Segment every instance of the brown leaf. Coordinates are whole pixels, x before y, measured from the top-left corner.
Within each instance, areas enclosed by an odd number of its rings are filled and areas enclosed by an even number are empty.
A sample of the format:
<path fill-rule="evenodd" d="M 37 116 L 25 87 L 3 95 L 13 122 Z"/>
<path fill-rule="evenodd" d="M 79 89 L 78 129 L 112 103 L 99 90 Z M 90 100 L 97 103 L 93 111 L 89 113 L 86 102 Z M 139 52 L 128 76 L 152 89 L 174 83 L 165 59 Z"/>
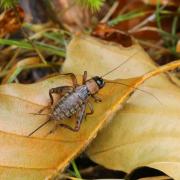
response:
<path fill-rule="evenodd" d="M 130 46 L 132 45 L 132 41 L 131 37 L 127 34 L 121 31 L 114 28 L 110 27 L 106 24 L 98 24 L 94 31 L 92 33 L 93 36 L 98 37 L 104 40 L 109 41 L 115 42 L 121 44 L 126 47 Z"/>
<path fill-rule="evenodd" d="M 24 20 L 24 15 L 25 17 L 23 9 L 19 6 L 18 7 L 17 5 L 16 10 L 15 9 L 11 9 L 6 11 L 1 14 L 0 15 L 0 38 L 1 38 L 7 35 L 7 34 L 16 32 L 17 30 L 21 28 L 23 20 Z"/>

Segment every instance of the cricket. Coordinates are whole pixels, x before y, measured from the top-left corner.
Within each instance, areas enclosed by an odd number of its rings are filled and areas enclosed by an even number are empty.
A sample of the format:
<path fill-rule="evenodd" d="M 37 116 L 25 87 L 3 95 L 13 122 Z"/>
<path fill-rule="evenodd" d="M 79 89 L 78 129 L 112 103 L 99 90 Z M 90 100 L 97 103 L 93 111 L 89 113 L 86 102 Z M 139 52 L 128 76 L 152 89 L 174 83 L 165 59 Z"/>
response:
<path fill-rule="evenodd" d="M 101 76 L 95 76 L 89 79 L 87 79 L 87 71 L 84 71 L 84 74 L 82 78 L 82 85 L 77 84 L 77 79 L 75 75 L 72 73 L 63 74 L 70 76 L 72 80 L 72 86 L 63 86 L 52 88 L 49 91 L 50 102 L 50 106 L 47 106 L 42 109 L 37 113 L 33 113 L 36 115 L 45 115 L 47 114 L 41 114 L 45 109 L 50 108 L 51 110 L 50 114 L 48 114 L 49 117 L 48 120 L 28 135 L 30 136 L 50 121 L 55 121 L 55 126 L 49 133 L 49 134 L 54 132 L 58 127 L 62 127 L 77 133 L 80 129 L 81 124 L 84 118 L 88 115 L 89 115 L 93 114 L 94 110 L 93 106 L 89 100 L 90 96 L 91 97 L 96 101 L 94 102 L 101 102 L 102 100 L 97 95 L 98 92 L 104 87 L 106 83 L 117 83 L 115 82 L 106 81 L 102 78 L 116 70 L 125 63 L 131 59 L 134 55 L 138 53 L 138 52 L 135 53 L 129 57 L 119 65 L 111 70 L 100 77 Z M 66 120 L 71 118 L 74 114 L 76 118 L 76 122 L 74 127 L 72 127 L 66 124 L 61 123 L 62 120 Z M 61 95 L 61 98 L 56 102 L 58 103 L 54 104 L 53 94 L 57 94 Z M 151 95 L 154 97 L 154 95 L 150 93 L 137 88 L 133 88 L 142 91 Z M 86 111 L 87 106 L 89 108 L 90 112 L 86 112 Z M 118 83 L 116 84 L 121 84 L 126 86 L 130 86 L 125 84 L 124 84 L 116 82 Z"/>

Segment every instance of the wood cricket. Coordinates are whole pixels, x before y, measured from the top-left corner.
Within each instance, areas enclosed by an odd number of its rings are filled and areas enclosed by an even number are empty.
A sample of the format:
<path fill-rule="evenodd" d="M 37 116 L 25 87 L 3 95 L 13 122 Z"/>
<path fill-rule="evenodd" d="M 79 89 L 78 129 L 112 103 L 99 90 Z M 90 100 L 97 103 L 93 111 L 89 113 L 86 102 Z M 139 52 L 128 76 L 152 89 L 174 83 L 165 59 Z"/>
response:
<path fill-rule="evenodd" d="M 75 132 L 79 131 L 82 122 L 84 118 L 88 115 L 93 114 L 94 110 L 92 105 L 89 101 L 89 97 L 90 97 L 94 98 L 96 102 L 101 102 L 101 99 L 97 96 L 96 95 L 99 91 L 101 89 L 105 86 L 105 83 L 116 83 L 114 82 L 109 82 L 104 80 L 103 77 L 109 74 L 117 69 L 123 64 L 129 60 L 130 60 L 132 56 L 133 56 L 138 53 L 136 52 L 122 63 L 118 66 L 100 77 L 99 76 L 95 76 L 89 79 L 87 79 L 87 73 L 85 70 L 82 80 L 82 85 L 78 85 L 76 77 L 73 73 L 64 74 L 70 76 L 72 80 L 73 85 L 71 86 L 62 86 L 53 88 L 49 90 L 50 102 L 50 106 L 48 106 L 40 110 L 36 115 L 47 115 L 45 114 L 41 114 L 45 109 L 50 107 L 51 109 L 48 120 L 28 135 L 30 136 L 47 123 L 51 120 L 53 120 L 56 122 L 56 126 L 48 133 L 50 133 L 54 132 L 59 126 L 70 130 Z M 76 123 L 74 127 L 64 124 L 61 123 L 61 120 L 65 120 L 70 118 L 75 115 L 76 119 Z M 54 106 L 54 100 L 52 94 L 59 94 L 62 96 Z M 133 88 L 147 93 L 155 97 L 150 93 L 137 88 Z M 88 107 L 90 111 L 90 112 L 86 113 L 86 107 Z M 130 86 L 128 85 L 116 82 L 119 84 Z"/>

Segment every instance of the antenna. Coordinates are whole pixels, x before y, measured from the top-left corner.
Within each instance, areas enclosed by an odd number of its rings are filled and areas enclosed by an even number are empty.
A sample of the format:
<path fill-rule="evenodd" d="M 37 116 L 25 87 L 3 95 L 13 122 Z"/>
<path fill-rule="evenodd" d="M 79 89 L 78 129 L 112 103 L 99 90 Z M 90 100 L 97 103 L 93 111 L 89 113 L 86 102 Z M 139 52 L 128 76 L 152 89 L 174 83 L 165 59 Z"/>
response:
<path fill-rule="evenodd" d="M 125 86 L 132 87 L 132 88 L 140 91 L 150 95 L 153 97 L 162 105 L 161 101 L 155 96 L 151 93 L 147 91 L 134 87 L 123 83 L 118 82 L 106 81 L 105 82 L 105 83 L 109 83 L 120 84 Z"/>
<path fill-rule="evenodd" d="M 132 57 L 138 53 L 140 52 L 138 51 L 137 51 L 130 56 L 124 61 L 116 67 L 111 70 L 100 77 L 104 77 L 109 74 L 116 70 L 124 64 L 128 62 Z"/>

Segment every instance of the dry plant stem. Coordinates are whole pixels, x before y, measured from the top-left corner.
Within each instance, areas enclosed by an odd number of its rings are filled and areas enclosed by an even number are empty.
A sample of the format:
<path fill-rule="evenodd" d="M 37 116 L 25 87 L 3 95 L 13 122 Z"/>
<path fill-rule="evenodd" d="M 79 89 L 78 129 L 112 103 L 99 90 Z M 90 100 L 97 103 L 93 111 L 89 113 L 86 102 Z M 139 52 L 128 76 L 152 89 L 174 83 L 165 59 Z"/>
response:
<path fill-rule="evenodd" d="M 148 23 L 153 21 L 154 19 L 155 21 L 155 16 L 156 18 L 155 14 L 153 14 L 151 15 L 144 20 L 140 23 L 136 25 L 136 26 L 129 30 L 128 29 L 128 33 L 131 33 L 138 32 L 140 28 L 144 26 Z"/>
<path fill-rule="evenodd" d="M 154 21 L 156 18 L 156 13 L 154 12 L 153 14 L 148 17 L 140 23 L 135 26 L 135 27 L 128 31 L 128 33 L 133 33 L 139 31 L 138 29 L 142 28 L 144 26 L 150 22 Z M 165 5 L 164 5 L 159 9 L 162 9 L 166 7 L 166 3 Z"/>
<path fill-rule="evenodd" d="M 146 73 L 143 77 L 142 75 L 142 79 L 134 86 L 137 86 L 141 84 L 146 80 L 152 77 L 161 73 L 167 72 L 167 71 L 176 69 L 176 68 L 180 67 L 180 60 L 175 60 L 177 61 L 174 61 L 165 65 L 161 66 L 158 68 L 148 73 Z"/>
<path fill-rule="evenodd" d="M 80 170 L 80 174 L 84 174 L 84 175 L 92 173 L 93 174 L 95 170 L 99 168 L 99 166 L 97 165 L 95 166 L 91 166 L 84 169 Z"/>
<path fill-rule="evenodd" d="M 100 22 L 102 23 L 106 23 L 113 14 L 117 8 L 119 4 L 118 0 L 117 2 L 116 0 L 106 15 Z"/>
<path fill-rule="evenodd" d="M 140 28 L 135 31 L 133 29 L 128 31 L 129 33 L 133 33 L 143 31 L 152 31 L 160 33 L 162 32 L 161 29 L 156 28 L 158 27 L 147 26 L 145 27 Z"/>
<path fill-rule="evenodd" d="M 19 47 L 15 52 L 15 53 L 11 59 L 4 68 L 3 71 L 6 71 L 7 70 L 15 63 L 16 59 L 18 56 L 21 50 Z"/>
<path fill-rule="evenodd" d="M 29 40 L 29 38 L 25 31 L 22 29 L 22 32 L 25 38 L 27 39 L 34 49 L 43 63 L 46 64 L 47 64 L 47 63 L 43 56 L 39 50 L 36 46 L 30 38 Z"/>
<path fill-rule="evenodd" d="M 161 46 L 157 45 L 159 44 L 154 44 L 150 42 L 138 39 L 137 40 L 138 42 L 144 46 L 150 47 L 151 48 L 160 50 L 162 53 L 170 53 L 170 50 Z"/>
<path fill-rule="evenodd" d="M 43 34 L 47 32 L 58 32 L 59 30 L 55 28 L 50 28 L 46 29 L 41 30 L 43 31 L 37 32 L 28 38 L 31 40 L 36 39 L 38 39 L 42 38 Z"/>

